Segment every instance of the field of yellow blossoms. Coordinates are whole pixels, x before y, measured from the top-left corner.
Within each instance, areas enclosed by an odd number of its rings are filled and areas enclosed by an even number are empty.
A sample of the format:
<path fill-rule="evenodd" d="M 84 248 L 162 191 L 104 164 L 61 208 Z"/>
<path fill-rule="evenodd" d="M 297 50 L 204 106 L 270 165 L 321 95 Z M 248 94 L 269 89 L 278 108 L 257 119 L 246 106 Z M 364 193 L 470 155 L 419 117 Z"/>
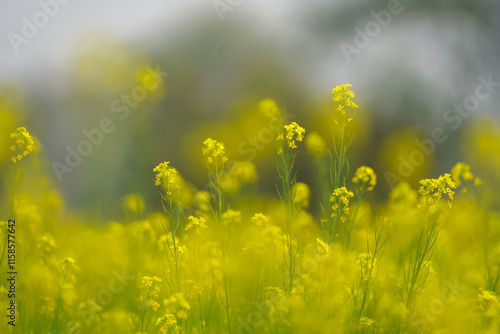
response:
<path fill-rule="evenodd" d="M 250 160 L 234 161 L 224 142 L 215 134 L 198 143 L 198 154 L 206 172 L 206 187 L 198 190 L 167 157 L 151 171 L 151 182 L 157 189 L 158 212 L 147 212 L 144 197 L 132 192 L 122 199 L 124 216 L 99 224 L 89 224 L 75 212 L 64 210 L 60 194 L 42 171 L 44 160 L 40 142 L 21 125 L 10 136 L 2 134 L 1 152 L 10 152 L 2 167 L 0 287 L 2 317 L 0 333 L 202 333 L 500 333 L 500 223 L 498 194 L 500 182 L 500 128 L 492 122 L 484 122 L 470 129 L 467 142 L 470 161 L 458 162 L 447 172 L 414 183 L 398 180 L 384 199 L 377 195 L 377 187 L 387 179 L 387 175 L 376 175 L 372 166 L 354 166 L 349 160 L 359 118 L 357 99 L 350 84 L 334 87 L 328 135 L 302 126 L 300 116 L 292 122 L 282 117 L 282 110 L 273 99 L 265 99 L 258 104 L 259 116 L 271 122 L 273 153 L 265 164 L 276 169 L 272 194 L 259 192 L 259 167 Z M 300 179 L 299 163 L 311 165 L 314 172 L 308 185 Z"/>

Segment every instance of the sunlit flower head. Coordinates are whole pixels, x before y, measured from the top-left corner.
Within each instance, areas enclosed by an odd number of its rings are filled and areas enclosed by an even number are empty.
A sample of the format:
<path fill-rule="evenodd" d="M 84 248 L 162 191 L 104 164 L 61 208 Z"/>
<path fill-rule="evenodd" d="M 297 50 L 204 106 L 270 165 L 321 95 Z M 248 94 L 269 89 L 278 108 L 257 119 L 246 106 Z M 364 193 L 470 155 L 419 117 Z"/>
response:
<path fill-rule="evenodd" d="M 345 221 L 345 215 L 346 217 L 349 213 L 349 205 L 350 199 L 354 196 L 352 192 L 346 189 L 348 188 L 344 187 L 341 187 L 334 190 L 330 198 L 330 203 L 333 211 L 332 216 L 336 215 L 340 207 L 340 204 L 342 204 L 342 209 L 344 216 L 342 217 L 342 221 Z"/>
<path fill-rule="evenodd" d="M 335 110 L 344 116 L 346 112 L 346 108 L 350 108 L 354 109 L 359 107 L 350 99 L 355 97 L 354 92 L 350 88 L 353 86 L 349 84 L 344 84 L 336 87 L 332 90 L 333 94 L 333 101 L 340 103 Z"/>
<path fill-rule="evenodd" d="M 373 189 L 376 184 L 377 178 L 376 180 L 376 175 L 373 170 L 372 168 L 365 166 L 360 166 L 356 171 L 355 175 L 352 180 L 353 183 L 358 184 L 364 185 L 368 185 L 367 191 L 368 190 L 369 191 L 373 190 Z"/>
<path fill-rule="evenodd" d="M 161 163 L 156 167 L 152 171 L 156 173 L 155 178 L 155 185 L 157 186 L 162 184 L 162 182 L 173 183 L 174 181 L 173 176 L 178 173 L 176 169 L 169 166 L 170 162 L 164 162 L 162 163 Z"/>
<path fill-rule="evenodd" d="M 420 181 L 419 193 L 423 196 L 427 198 L 432 198 L 433 200 L 437 200 L 441 199 L 443 195 L 448 195 L 450 201 L 453 200 L 454 191 L 452 189 L 456 188 L 455 184 L 452 180 L 450 174 L 446 173 L 437 179 L 424 179 Z M 449 202 L 450 206 L 452 204 Z"/>
<path fill-rule="evenodd" d="M 285 132 L 278 136 L 278 140 L 283 139 L 285 139 L 289 148 L 297 148 L 296 143 L 296 141 L 303 141 L 303 137 L 305 133 L 305 129 L 299 126 L 296 122 L 292 122 L 291 124 L 287 125 L 284 126 Z"/>
<path fill-rule="evenodd" d="M 10 148 L 14 153 L 11 159 L 14 162 L 20 161 L 22 158 L 32 152 L 34 147 L 34 143 L 33 138 L 26 129 L 25 127 L 18 127 L 15 132 L 11 134 L 11 138 L 14 140 L 14 144 Z"/>
<path fill-rule="evenodd" d="M 209 165 L 214 164 L 219 167 L 228 160 L 225 154 L 225 149 L 224 144 L 215 140 L 211 138 L 207 138 L 203 143 L 202 153 L 205 158 L 206 163 Z"/>

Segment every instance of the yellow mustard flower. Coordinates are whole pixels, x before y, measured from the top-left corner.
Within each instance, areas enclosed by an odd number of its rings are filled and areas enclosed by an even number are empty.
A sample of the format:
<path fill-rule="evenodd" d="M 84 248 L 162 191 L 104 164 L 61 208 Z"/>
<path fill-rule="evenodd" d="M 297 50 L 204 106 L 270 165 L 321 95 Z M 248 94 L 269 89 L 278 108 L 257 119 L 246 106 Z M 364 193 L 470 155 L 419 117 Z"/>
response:
<path fill-rule="evenodd" d="M 355 195 L 345 187 L 341 187 L 334 190 L 330 198 L 330 202 L 332 210 L 333 210 L 332 217 L 336 215 L 339 208 L 339 204 L 342 203 L 342 209 L 344 216 L 340 219 L 345 223 L 346 217 L 349 213 L 349 203 L 350 199 Z"/>
<path fill-rule="evenodd" d="M 332 90 L 333 96 L 333 101 L 338 102 L 342 102 L 337 106 L 336 111 L 344 116 L 346 112 L 345 107 L 354 109 L 359 107 L 350 99 L 355 97 L 354 92 L 349 88 L 353 86 L 349 84 L 344 84 L 336 87 Z"/>
<path fill-rule="evenodd" d="M 454 192 L 452 189 L 456 188 L 455 184 L 452 180 L 450 174 L 446 173 L 437 179 L 424 179 L 420 181 L 419 193 L 423 196 L 427 198 L 432 198 L 433 200 L 437 200 L 441 199 L 444 194 L 448 195 L 450 201 L 454 199 L 453 198 Z M 449 205 L 451 206 L 451 204 L 449 201 Z"/>
<path fill-rule="evenodd" d="M 214 163 L 219 166 L 226 162 L 228 160 L 225 154 L 225 147 L 223 143 L 218 141 L 211 138 L 207 138 L 203 143 L 202 153 L 206 160 L 206 163 L 210 165 Z"/>
<path fill-rule="evenodd" d="M 206 222 L 206 220 L 202 217 L 195 217 L 191 215 L 191 216 L 188 217 L 189 222 L 187 226 L 185 228 L 186 231 L 193 230 L 197 233 L 200 234 L 203 229 L 207 229 Z"/>
<path fill-rule="evenodd" d="M 482 292 L 478 297 L 478 310 L 484 312 L 488 311 L 491 306 L 497 306 L 499 305 L 499 301 L 497 296 L 494 292 L 488 291 L 482 291 Z"/>
<path fill-rule="evenodd" d="M 330 246 L 322 240 L 320 238 L 316 238 L 316 250 L 317 254 L 318 254 L 324 255 L 322 254 L 328 254 L 330 250 Z"/>
<path fill-rule="evenodd" d="M 282 139 L 286 139 L 287 143 L 290 148 L 297 148 L 295 140 L 296 141 L 303 141 L 303 136 L 305 133 L 305 129 L 299 126 L 296 122 L 292 122 L 291 124 L 287 125 L 284 126 L 285 131 L 281 134 L 278 136 L 278 140 Z"/>
<path fill-rule="evenodd" d="M 170 183 L 174 182 L 173 176 L 178 173 L 176 169 L 169 166 L 170 162 L 162 162 L 152 170 L 156 173 L 155 180 L 155 184 L 156 186 L 161 185 L 163 180 L 164 181 Z"/>
<path fill-rule="evenodd" d="M 269 225 L 270 220 L 268 217 L 261 213 L 255 213 L 251 220 L 255 225 L 260 226 L 265 226 Z"/>
<path fill-rule="evenodd" d="M 373 189 L 376 184 L 377 178 L 376 180 L 376 175 L 373 170 L 372 168 L 365 166 L 360 166 L 356 171 L 355 175 L 352 180 L 353 183 L 357 184 L 361 183 L 362 185 L 367 184 L 368 186 L 367 190 L 369 191 L 373 190 Z"/>
<path fill-rule="evenodd" d="M 473 185 L 477 186 L 482 184 L 481 180 L 477 177 L 474 177 L 470 170 L 470 166 L 462 162 L 458 162 L 451 170 L 451 178 L 458 188 L 462 185 L 462 181 L 465 181 L 466 184 L 462 190 L 464 193 L 468 192 L 468 186 L 473 180 Z"/>
<path fill-rule="evenodd" d="M 11 159 L 14 162 L 20 161 L 22 158 L 32 152 L 34 147 L 34 143 L 33 138 L 26 129 L 25 127 L 18 127 L 15 132 L 11 134 L 11 138 L 14 140 L 14 144 L 10 148 L 14 153 Z"/>

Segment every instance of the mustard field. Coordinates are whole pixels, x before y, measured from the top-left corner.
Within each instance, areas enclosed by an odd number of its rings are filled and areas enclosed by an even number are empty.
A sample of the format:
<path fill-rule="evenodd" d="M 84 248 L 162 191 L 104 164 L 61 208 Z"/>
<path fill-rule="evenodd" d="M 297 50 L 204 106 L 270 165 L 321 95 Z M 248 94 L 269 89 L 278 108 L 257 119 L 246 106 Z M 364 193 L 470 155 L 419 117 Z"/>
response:
<path fill-rule="evenodd" d="M 498 198 L 500 182 L 500 125 L 492 119 L 470 120 L 458 143 L 463 159 L 425 179 L 414 180 L 434 156 L 436 147 L 447 135 L 439 128 L 428 139 L 416 141 L 409 132 L 392 136 L 383 156 L 390 169 L 354 164 L 364 153 L 357 141 L 366 134 L 368 114 L 351 84 L 334 87 L 321 121 L 311 122 L 306 112 L 291 118 L 274 99 L 263 99 L 226 128 L 212 127 L 192 136 L 192 166 L 202 175 L 203 183 L 190 181 L 167 155 L 145 175 L 156 192 L 149 203 L 143 194 L 131 191 L 117 199 L 122 212 L 107 219 L 67 207 L 57 182 L 58 176 L 71 177 L 69 165 L 48 163 L 43 144 L 20 119 L 14 120 L 1 111 L 0 170 L 2 174 L 0 286 L 2 317 L 0 333 L 114 333 L 442 333 L 500 333 L 500 202 Z M 251 141 L 225 140 L 238 130 L 237 122 L 251 124 L 258 135 Z M 263 167 L 273 175 L 272 179 L 260 178 Z M 111 124 L 102 124 L 101 135 L 106 134 Z M 76 155 L 86 151 L 83 145 L 74 149 Z M 235 149 L 245 157 L 235 161 Z M 410 153 L 401 158 L 398 152 Z"/>

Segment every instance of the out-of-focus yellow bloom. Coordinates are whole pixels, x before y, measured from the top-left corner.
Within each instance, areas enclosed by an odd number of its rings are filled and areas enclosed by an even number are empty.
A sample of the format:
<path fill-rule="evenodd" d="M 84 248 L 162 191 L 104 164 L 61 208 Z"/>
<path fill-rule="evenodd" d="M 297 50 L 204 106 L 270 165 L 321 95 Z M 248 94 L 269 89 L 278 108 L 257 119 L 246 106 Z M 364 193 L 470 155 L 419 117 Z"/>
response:
<path fill-rule="evenodd" d="M 129 212 L 133 214 L 141 214 L 144 210 L 145 202 L 144 204 L 144 199 L 141 194 L 135 193 L 132 193 L 125 195 L 122 201 L 122 207 L 124 212 Z"/>
<path fill-rule="evenodd" d="M 389 203 L 396 206 L 407 207 L 411 207 L 416 203 L 417 199 L 417 192 L 411 188 L 410 184 L 406 182 L 399 182 L 393 189 L 389 195 Z"/>
<path fill-rule="evenodd" d="M 355 175 L 352 180 L 353 183 L 357 184 L 362 183 L 362 185 L 367 184 L 368 184 L 368 186 L 367 190 L 369 191 L 373 190 L 373 189 L 376 184 L 377 179 L 375 174 L 372 168 L 365 166 L 360 166 L 356 171 Z"/>
<path fill-rule="evenodd" d="M 307 209 L 309 205 L 310 199 L 310 189 L 308 185 L 304 183 L 298 182 L 294 184 L 290 190 L 291 196 L 293 197 L 296 208 L 299 210 Z"/>
<path fill-rule="evenodd" d="M 186 231 L 193 230 L 197 233 L 200 234 L 203 229 L 207 229 L 206 222 L 206 221 L 203 217 L 199 217 L 189 216 L 188 218 L 189 222 L 187 226 L 185 228 Z"/>
<path fill-rule="evenodd" d="M 268 98 L 263 100 L 259 102 L 258 107 L 259 112 L 263 114 L 266 117 L 270 119 L 277 119 L 281 118 L 281 111 L 279 107 L 276 102 L 272 99 Z"/>
<path fill-rule="evenodd" d="M 223 172 L 219 178 L 219 186 L 221 190 L 228 194 L 233 194 L 239 189 L 240 185 L 238 178 L 234 176 L 229 173 Z"/>
<path fill-rule="evenodd" d="M 73 281 L 73 283 L 76 279 L 75 273 L 80 270 L 79 266 L 77 266 L 75 261 L 73 258 L 69 257 L 65 257 L 59 261 L 59 269 L 64 279 L 64 283 Z"/>
<path fill-rule="evenodd" d="M 370 332 L 376 332 L 377 328 L 377 322 L 374 320 L 366 317 L 362 317 L 359 319 L 359 323 L 358 326 L 360 330 L 362 330 Z"/>
<path fill-rule="evenodd" d="M 162 317 L 158 318 L 155 324 L 156 326 L 160 326 L 159 331 L 159 333 L 164 334 L 176 334 L 180 332 L 181 328 L 177 324 L 177 319 L 175 315 L 170 313 L 169 313 L 167 314 L 166 314 Z"/>
<path fill-rule="evenodd" d="M 369 253 L 362 253 L 358 255 L 358 262 L 357 260 L 359 274 L 363 281 L 368 281 L 368 280 L 376 275 L 376 263 L 372 257 L 373 256 Z"/>
<path fill-rule="evenodd" d="M 147 297 L 154 299 L 153 300 L 158 298 L 161 290 L 161 286 L 162 280 L 159 278 L 155 276 L 151 277 L 147 276 L 143 276 L 142 278 L 141 276 L 141 281 L 137 288 L 140 290 L 144 290 Z M 156 311 L 159 306 L 159 304 L 155 303 L 156 304 L 147 305 L 145 306 L 150 306 Z M 143 300 L 140 295 L 139 300 L 140 304 Z M 145 302 L 149 302 L 151 301 L 147 301 Z"/>
<path fill-rule="evenodd" d="M 478 297 L 478 310 L 483 312 L 487 312 L 490 308 L 495 306 L 499 307 L 499 301 L 497 296 L 494 292 L 488 291 L 482 291 L 482 292 Z"/>
<path fill-rule="evenodd" d="M 255 225 L 260 226 L 265 226 L 269 225 L 270 221 L 269 217 L 268 217 L 261 213 L 255 213 L 251 220 Z"/>
<path fill-rule="evenodd" d="M 10 148 L 14 153 L 11 159 L 14 162 L 20 161 L 22 158 L 32 152 L 34 147 L 34 143 L 33 138 L 26 129 L 25 127 L 18 127 L 15 132 L 11 134 L 11 138 L 14 140 L 14 144 Z"/>
<path fill-rule="evenodd" d="M 422 196 L 426 197 L 430 197 L 434 200 L 438 200 L 442 198 L 443 195 L 447 194 L 450 201 L 453 200 L 454 191 L 452 189 L 456 188 L 455 184 L 452 180 L 450 174 L 446 173 L 437 179 L 425 179 L 420 181 L 420 187 L 419 192 Z M 451 203 L 449 202 L 449 203 L 451 207 Z"/>
<path fill-rule="evenodd" d="M 170 183 L 174 182 L 173 176 L 177 174 L 178 173 L 176 169 L 169 166 L 170 162 L 164 162 L 162 163 L 161 163 L 153 169 L 153 173 L 154 171 L 156 173 L 155 178 L 155 184 L 156 186 L 161 185 L 163 181 Z"/>
<path fill-rule="evenodd" d="M 258 178 L 255 164 L 249 161 L 237 161 L 232 164 L 228 173 L 235 177 L 239 180 L 248 183 L 252 183 L 256 182 Z"/>
<path fill-rule="evenodd" d="M 344 116 L 346 112 L 345 107 L 355 108 L 359 107 L 350 99 L 355 97 L 354 92 L 349 88 L 353 86 L 349 84 L 344 84 L 336 87 L 332 90 L 333 96 L 333 101 L 338 102 L 342 102 L 337 106 L 336 111 Z"/>
<path fill-rule="evenodd" d="M 222 220 L 223 224 L 227 224 L 227 225 L 231 224 L 240 223 L 242 220 L 242 215 L 240 211 L 232 210 L 233 209 L 228 209 L 227 211 L 222 214 Z"/>
<path fill-rule="evenodd" d="M 317 132 L 314 131 L 307 135 L 305 139 L 305 144 L 307 149 L 309 153 L 310 154 L 315 157 L 319 157 L 325 155 L 327 151 L 326 147 L 326 143 L 322 136 Z"/>
<path fill-rule="evenodd" d="M 164 300 L 164 304 L 167 309 L 173 311 L 177 310 L 180 308 L 184 310 L 188 310 L 192 309 L 188 302 L 183 293 L 176 293 L 172 295 L 169 298 Z"/>
<path fill-rule="evenodd" d="M 465 193 L 468 191 L 468 185 L 470 185 L 470 182 L 473 181 L 473 184 L 477 186 L 482 184 L 481 180 L 473 175 L 470 170 L 470 166 L 462 162 L 458 162 L 451 170 L 451 177 L 457 187 L 461 186 L 463 180 L 466 183 L 462 191 Z"/>
<path fill-rule="evenodd" d="M 281 134 L 278 136 L 278 140 L 283 139 L 285 138 L 289 147 L 292 148 L 297 148 L 295 140 L 296 141 L 303 141 L 303 136 L 305 133 L 305 129 L 299 126 L 296 122 L 292 122 L 291 124 L 287 125 L 284 126 L 285 131 Z"/>
<path fill-rule="evenodd" d="M 330 250 L 330 246 L 322 240 L 320 238 L 316 238 L 316 252 L 319 254 L 328 254 Z"/>
<path fill-rule="evenodd" d="M 473 174 L 470 171 L 470 166 L 462 162 L 458 162 L 451 170 L 451 177 L 452 179 L 455 183 L 458 188 L 461 184 L 461 178 L 465 181 L 472 181 L 474 178 Z"/>
<path fill-rule="evenodd" d="M 206 163 L 209 165 L 214 164 L 219 167 L 229 159 L 225 155 L 225 148 L 224 144 L 215 140 L 211 138 L 207 138 L 203 143 L 202 154 L 205 158 Z"/>
<path fill-rule="evenodd" d="M 51 255 L 53 252 L 57 247 L 57 245 L 54 239 L 50 234 L 45 234 L 47 235 L 42 236 L 39 241 L 37 245 L 37 247 L 41 253 L 42 258 L 44 258 Z"/>
<path fill-rule="evenodd" d="M 211 194 L 206 191 L 201 190 L 201 191 L 196 192 L 194 196 L 193 203 L 200 211 L 205 212 L 209 212 L 211 209 L 210 202 Z"/>

